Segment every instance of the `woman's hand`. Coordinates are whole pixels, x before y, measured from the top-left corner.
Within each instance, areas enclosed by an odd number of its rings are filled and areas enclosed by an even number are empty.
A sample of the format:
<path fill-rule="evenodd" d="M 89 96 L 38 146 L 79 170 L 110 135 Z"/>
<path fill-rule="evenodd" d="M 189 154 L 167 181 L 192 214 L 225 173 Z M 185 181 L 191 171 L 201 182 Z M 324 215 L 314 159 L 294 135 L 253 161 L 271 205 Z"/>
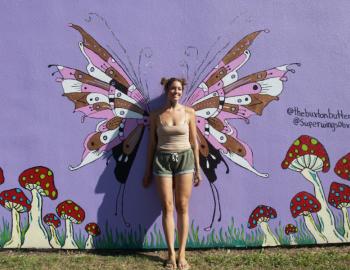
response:
<path fill-rule="evenodd" d="M 199 186 L 200 183 L 202 179 L 201 175 L 199 171 L 197 171 L 194 173 L 194 177 L 193 179 L 194 185 L 195 187 Z"/>
<path fill-rule="evenodd" d="M 152 181 L 152 175 L 150 173 L 146 173 L 143 179 L 142 183 L 144 188 L 148 188 L 150 185 Z"/>

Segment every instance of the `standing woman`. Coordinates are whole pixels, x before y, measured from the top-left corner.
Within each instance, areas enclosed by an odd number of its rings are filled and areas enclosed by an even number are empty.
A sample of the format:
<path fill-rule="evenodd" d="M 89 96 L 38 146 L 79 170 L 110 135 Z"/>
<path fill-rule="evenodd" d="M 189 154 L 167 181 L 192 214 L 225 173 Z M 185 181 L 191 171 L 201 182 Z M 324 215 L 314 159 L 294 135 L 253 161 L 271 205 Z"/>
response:
<path fill-rule="evenodd" d="M 154 176 L 161 201 L 162 207 L 162 220 L 164 232 L 168 248 L 168 258 L 165 265 L 167 269 L 176 269 L 176 256 L 174 247 L 175 233 L 175 229 L 173 212 L 174 208 L 174 196 L 177 215 L 177 226 L 179 243 L 178 260 L 178 269 L 189 269 L 189 265 L 185 257 L 185 249 L 188 235 L 189 223 L 189 218 L 188 211 L 193 182 L 194 186 L 198 186 L 201 180 L 199 161 L 199 150 L 198 150 L 195 118 L 195 114 L 194 110 L 179 103 L 185 83 L 184 79 L 173 78 L 167 79 L 162 78 L 161 82 L 165 91 L 167 100 L 165 105 L 162 109 L 152 112 L 150 116 L 150 132 L 146 170 L 143 182 L 144 187 L 148 187 L 152 180 L 152 172 Z"/>

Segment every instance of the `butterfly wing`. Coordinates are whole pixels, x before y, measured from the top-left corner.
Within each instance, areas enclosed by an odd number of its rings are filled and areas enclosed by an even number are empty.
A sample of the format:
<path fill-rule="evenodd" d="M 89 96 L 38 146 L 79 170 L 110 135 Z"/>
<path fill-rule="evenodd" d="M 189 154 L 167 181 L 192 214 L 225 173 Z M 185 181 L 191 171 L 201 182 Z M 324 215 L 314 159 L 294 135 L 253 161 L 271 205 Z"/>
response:
<path fill-rule="evenodd" d="M 148 115 L 146 103 L 147 101 L 142 92 L 138 90 L 124 71 L 107 51 L 90 35 L 85 30 L 79 26 L 71 24 L 70 26 L 79 31 L 82 36 L 83 41 L 78 43 L 81 51 L 88 61 L 87 69 L 87 73 L 74 69 L 62 66 L 57 66 L 58 72 L 62 75 L 58 80 L 63 86 L 65 96 L 75 104 L 75 110 L 83 113 L 83 120 L 85 117 L 102 119 L 98 124 L 95 131 L 87 136 L 84 143 L 84 150 L 80 164 L 74 166 L 70 166 L 70 170 L 76 170 L 104 156 L 106 153 L 111 151 L 116 160 L 116 167 L 115 174 L 118 180 L 122 182 L 127 178 L 143 134 L 145 125 L 148 125 Z"/>
<path fill-rule="evenodd" d="M 220 163 L 223 162 L 226 166 L 226 173 L 229 173 L 229 168 L 225 160 L 223 159 L 221 154 L 219 150 L 214 147 L 205 137 L 202 133 L 202 131 L 197 128 L 197 138 L 199 146 L 200 158 L 200 165 L 209 182 L 215 182 L 217 179 L 216 171 L 215 170 Z"/>
<path fill-rule="evenodd" d="M 117 64 L 115 60 L 106 49 L 99 44 L 96 40 L 81 27 L 77 25 L 71 24 L 69 25 L 78 31 L 81 35 L 83 40 L 79 44 L 80 49 L 83 54 L 88 61 L 87 70 L 90 75 L 114 86 L 122 92 L 126 93 L 128 88 L 132 85 L 132 82 L 122 68 Z"/>
<path fill-rule="evenodd" d="M 119 182 L 124 183 L 127 181 L 131 167 L 133 163 L 143 135 L 145 128 L 144 124 L 140 124 L 135 128 L 133 129 L 124 141 L 116 146 L 112 150 L 112 154 L 116 162 L 116 166 L 114 172 L 116 178 Z"/>
<path fill-rule="evenodd" d="M 224 156 L 238 165 L 262 177 L 267 177 L 268 174 L 257 171 L 253 164 L 253 153 L 249 145 L 240 139 L 237 131 L 228 121 L 232 119 L 243 119 L 247 124 L 251 115 L 262 115 L 264 109 L 272 100 L 278 100 L 278 96 L 283 91 L 283 83 L 287 80 L 286 75 L 288 71 L 293 71 L 289 65 L 285 65 L 262 71 L 240 78 L 238 75 L 238 69 L 244 65 L 250 57 L 250 52 L 248 48 L 262 31 L 257 31 L 246 36 L 231 48 L 231 50 L 225 55 L 217 66 L 211 71 L 200 85 L 193 92 L 188 99 L 187 104 L 195 109 L 198 130 L 202 133 L 201 136 L 217 151 L 212 151 L 215 157 L 218 151 Z M 209 152 L 204 154 L 202 150 L 201 155 L 207 165 L 204 171 L 206 175 L 214 175 L 213 171 L 222 160 L 209 158 Z"/>

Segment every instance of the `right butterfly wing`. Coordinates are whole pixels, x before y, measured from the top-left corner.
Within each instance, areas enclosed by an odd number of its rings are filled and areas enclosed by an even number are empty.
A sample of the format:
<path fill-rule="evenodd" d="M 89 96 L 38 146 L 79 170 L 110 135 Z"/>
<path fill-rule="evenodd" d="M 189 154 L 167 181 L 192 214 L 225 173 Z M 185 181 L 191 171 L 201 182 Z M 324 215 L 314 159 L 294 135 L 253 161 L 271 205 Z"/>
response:
<path fill-rule="evenodd" d="M 243 38 L 230 49 L 221 60 L 217 66 L 211 71 L 203 81 L 206 87 L 210 93 L 216 90 L 217 87 L 223 87 L 217 84 L 221 81 L 223 85 L 228 85 L 237 80 L 238 76 L 237 72 L 249 59 L 251 54 L 248 48 L 252 45 L 254 41 L 257 37 L 262 31 L 257 31 L 247 35 Z"/>
<path fill-rule="evenodd" d="M 268 174 L 259 172 L 255 168 L 253 164 L 253 153 L 250 147 L 244 142 L 238 138 L 237 130 L 232 127 L 226 122 L 226 127 L 218 118 L 209 118 L 207 119 L 197 116 L 197 127 L 202 134 L 202 135 L 211 145 L 216 150 L 216 154 L 218 152 L 225 156 L 236 164 L 254 173 L 259 176 L 267 178 Z M 210 168 L 212 170 L 216 169 L 214 163 Z M 211 161 L 206 157 L 207 162 Z"/>
<path fill-rule="evenodd" d="M 237 80 L 238 76 L 237 72 L 249 59 L 251 54 L 248 49 L 250 45 L 254 42 L 255 38 L 263 31 L 256 31 L 246 36 L 233 46 L 225 56 L 221 60 L 217 66 L 205 77 L 202 83 L 198 87 L 192 94 L 188 100 L 188 104 L 192 104 L 198 100 L 211 93 L 223 87 L 223 85 L 227 85 Z"/>
<path fill-rule="evenodd" d="M 249 123 L 248 119 L 253 115 L 261 115 L 265 107 L 273 100 L 278 100 L 278 96 L 281 92 L 283 88 L 283 83 L 286 79 L 286 73 L 290 70 L 288 65 L 286 65 L 255 73 L 239 79 L 237 70 L 246 63 L 250 56 L 248 48 L 262 31 L 258 31 L 246 36 L 234 46 L 223 58 L 220 62 L 191 95 L 188 99 L 187 105 L 195 109 L 197 120 L 197 126 L 207 141 L 217 150 L 238 165 L 262 177 L 267 177 L 267 174 L 258 172 L 253 165 L 253 154 L 251 148 L 238 137 L 237 130 L 229 124 L 227 120 L 232 119 L 242 119 Z M 212 160 L 213 165 L 211 169 L 217 167 Z"/>

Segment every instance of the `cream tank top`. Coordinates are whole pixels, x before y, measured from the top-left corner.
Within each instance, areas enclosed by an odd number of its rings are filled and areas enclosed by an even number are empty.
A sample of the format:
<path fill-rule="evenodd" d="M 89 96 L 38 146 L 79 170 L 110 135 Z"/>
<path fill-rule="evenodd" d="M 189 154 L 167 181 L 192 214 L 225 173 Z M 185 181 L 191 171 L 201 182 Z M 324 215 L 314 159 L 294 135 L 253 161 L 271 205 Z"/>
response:
<path fill-rule="evenodd" d="M 187 113 L 185 113 L 185 119 L 184 123 L 180 125 L 170 126 L 163 124 L 161 120 L 160 115 L 158 116 L 157 135 L 158 141 L 157 146 L 157 150 L 171 152 L 178 152 L 186 150 L 191 148 L 191 145 L 189 141 L 189 125 L 187 117 Z"/>

